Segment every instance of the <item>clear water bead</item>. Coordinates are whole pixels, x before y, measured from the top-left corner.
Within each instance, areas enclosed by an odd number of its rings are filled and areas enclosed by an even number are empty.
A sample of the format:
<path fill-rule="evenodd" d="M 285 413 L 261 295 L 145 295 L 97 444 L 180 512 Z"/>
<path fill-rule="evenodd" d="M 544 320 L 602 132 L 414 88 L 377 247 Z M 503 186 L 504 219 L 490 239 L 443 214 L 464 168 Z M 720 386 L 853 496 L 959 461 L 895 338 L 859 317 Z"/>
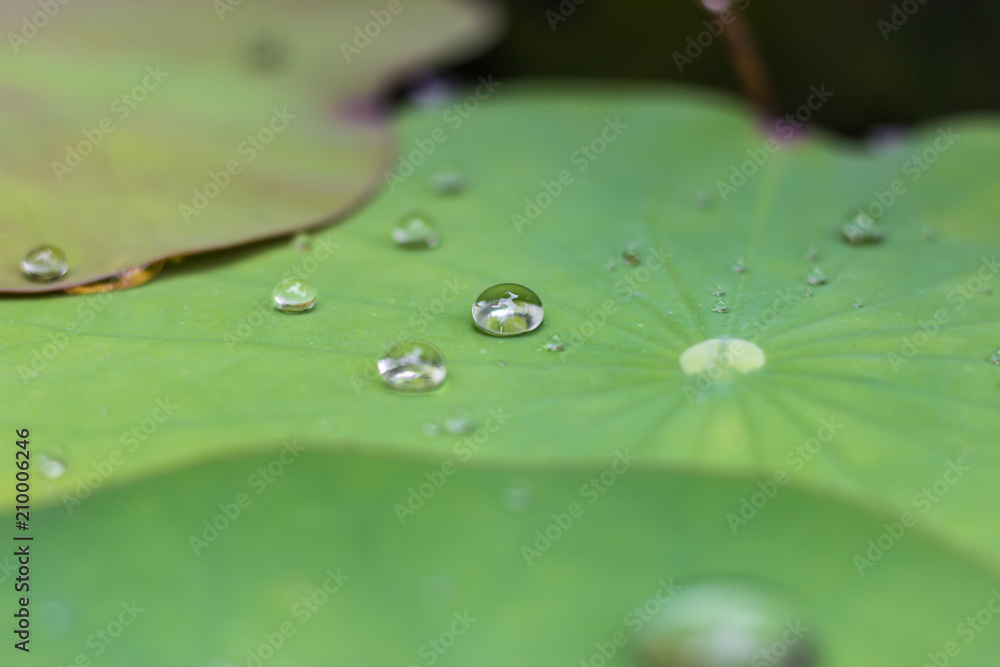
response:
<path fill-rule="evenodd" d="M 41 456 L 40 471 L 42 476 L 48 479 L 57 479 L 62 477 L 66 472 L 66 464 L 60 459 Z"/>
<path fill-rule="evenodd" d="M 485 290 L 477 299 L 472 308 L 473 319 L 478 328 L 489 334 L 499 336 L 512 336 L 529 332 L 539 327 L 543 318 L 543 305 L 537 294 L 525 286 L 517 284 L 499 284 Z"/>
<path fill-rule="evenodd" d="M 426 249 L 436 247 L 439 243 L 438 236 L 428 218 L 424 214 L 415 213 L 404 218 L 393 231 L 393 240 L 401 247 L 409 249 Z"/>
<path fill-rule="evenodd" d="M 561 351 L 565 349 L 565 343 L 562 338 L 559 334 L 553 334 L 545 345 L 545 348 L 550 351 L 556 352 Z"/>
<path fill-rule="evenodd" d="M 806 280 L 810 285 L 817 286 L 826 284 L 827 278 L 824 272 L 817 266 L 807 277 Z"/>
<path fill-rule="evenodd" d="M 430 391 L 440 386 L 444 381 L 447 371 L 444 356 L 438 348 L 428 342 L 412 340 L 392 346 L 377 363 L 378 372 L 387 386 L 397 391 L 414 393 Z"/>
<path fill-rule="evenodd" d="M 873 245 L 881 242 L 883 238 L 883 234 L 877 227 L 873 218 L 866 213 L 860 211 L 850 217 L 850 218 L 843 226 L 841 231 L 843 239 L 850 245 Z"/>
<path fill-rule="evenodd" d="M 63 277 L 69 270 L 68 260 L 64 252 L 54 246 L 42 245 L 28 252 L 21 264 L 23 275 L 32 280 L 42 282 L 52 281 Z"/>
<path fill-rule="evenodd" d="M 282 312 L 291 313 L 300 313 L 308 311 L 314 307 L 317 296 L 317 291 L 311 283 L 303 280 L 291 278 L 281 281 L 274 290 L 272 296 L 275 307 Z"/>

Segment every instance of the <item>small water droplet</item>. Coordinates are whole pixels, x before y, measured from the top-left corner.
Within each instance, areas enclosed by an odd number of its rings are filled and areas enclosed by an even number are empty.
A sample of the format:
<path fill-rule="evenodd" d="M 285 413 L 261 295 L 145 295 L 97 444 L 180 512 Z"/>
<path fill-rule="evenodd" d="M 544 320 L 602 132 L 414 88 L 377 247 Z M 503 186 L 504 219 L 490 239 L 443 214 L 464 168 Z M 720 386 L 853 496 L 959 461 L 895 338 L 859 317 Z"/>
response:
<path fill-rule="evenodd" d="M 293 249 L 299 252 L 308 252 L 312 246 L 312 237 L 307 233 L 303 232 L 294 236 L 292 240 L 292 245 Z"/>
<path fill-rule="evenodd" d="M 467 184 L 465 180 L 460 174 L 455 171 L 443 171 L 434 175 L 431 180 L 431 185 L 434 191 L 441 195 L 450 196 L 459 194 L 465 190 Z"/>
<path fill-rule="evenodd" d="M 447 373 L 445 359 L 439 349 L 427 342 L 412 340 L 392 346 L 377 363 L 378 370 L 386 385 L 398 391 L 415 393 L 433 390 L 441 385 Z"/>
<path fill-rule="evenodd" d="M 736 263 L 732 266 L 732 270 L 736 273 L 740 274 L 744 273 L 748 270 L 745 263 L 743 259 L 738 259 Z"/>
<path fill-rule="evenodd" d="M 806 297 L 812 297 L 814 296 L 814 292 L 810 289 L 806 289 L 804 293 L 805 298 Z"/>
<path fill-rule="evenodd" d="M 60 459 L 41 456 L 40 471 L 41 475 L 48 479 L 57 479 L 62 477 L 66 472 L 66 464 Z"/>
<path fill-rule="evenodd" d="M 818 633 L 799 602 L 776 586 L 754 579 L 739 577 L 715 577 L 680 584 L 645 628 L 641 636 L 639 650 L 647 667 L 733 667 L 757 664 L 767 658 L 767 664 L 773 667 L 814 667 L 818 664 L 819 652 L 815 638 Z M 794 642 L 787 641 L 788 627 L 801 627 L 809 631 Z M 780 652 L 772 649 L 778 646 L 782 648 Z"/>
<path fill-rule="evenodd" d="M 710 192 L 706 190 L 697 190 L 694 194 L 694 203 L 699 208 L 706 209 L 711 207 L 713 203 L 712 196 Z"/>
<path fill-rule="evenodd" d="M 311 283 L 299 279 L 291 278 L 282 281 L 277 285 L 272 294 L 273 303 L 278 310 L 287 313 L 300 313 L 309 311 L 315 306 L 317 291 Z"/>
<path fill-rule="evenodd" d="M 613 260 L 609 260 L 605 266 L 606 271 L 613 271 L 617 269 L 618 267 L 618 263 Z"/>
<path fill-rule="evenodd" d="M 824 272 L 819 267 L 815 267 L 811 273 L 806 278 L 806 280 L 810 285 L 817 286 L 826 284 L 827 278 Z"/>
<path fill-rule="evenodd" d="M 425 436 L 430 437 L 436 437 L 440 435 L 440 427 L 435 423 L 427 422 L 422 427 L 422 432 Z"/>
<path fill-rule="evenodd" d="M 859 246 L 866 245 L 871 245 L 879 243 L 883 240 L 883 235 L 876 225 L 874 219 L 869 215 L 863 211 L 859 211 L 851 216 L 849 220 L 843 225 L 841 232 L 842 238 L 851 245 Z"/>
<path fill-rule="evenodd" d="M 998 350 L 990 354 L 989 360 L 994 364 L 1000 366 L 1000 348 Z"/>
<path fill-rule="evenodd" d="M 863 307 L 863 303 L 860 299 L 856 299 L 853 305 L 853 307 L 859 309 Z"/>
<path fill-rule="evenodd" d="M 473 320 L 479 329 L 489 334 L 499 336 L 514 336 L 532 331 L 541 325 L 544 311 L 541 300 L 531 289 L 519 284 L 506 283 L 493 286 L 481 293 L 474 304 L 472 310 Z"/>
<path fill-rule="evenodd" d="M 532 497 L 530 490 L 526 482 L 519 480 L 504 489 L 501 495 L 501 505 L 508 511 L 515 514 L 525 514 L 530 510 Z"/>
<path fill-rule="evenodd" d="M 409 249 L 427 249 L 436 247 L 439 243 L 439 239 L 428 218 L 424 214 L 417 213 L 405 216 L 393 231 L 392 235 L 395 242 L 401 247 Z"/>
<path fill-rule="evenodd" d="M 713 295 L 717 297 L 722 297 L 726 295 L 726 290 L 725 286 L 721 285 L 717 285 L 713 291 Z"/>
<path fill-rule="evenodd" d="M 505 367 L 507 363 L 505 360 L 499 360 L 498 362 L 498 366 L 501 367 Z"/>
<path fill-rule="evenodd" d="M 559 334 L 553 334 L 548 340 L 545 345 L 546 349 L 554 352 L 561 351 L 565 349 L 565 344 L 563 340 Z"/>
<path fill-rule="evenodd" d="M 814 247 L 810 246 L 805 253 L 805 257 L 807 261 L 811 262 L 815 262 L 819 259 L 819 255 L 818 251 Z"/>
<path fill-rule="evenodd" d="M 48 245 L 42 245 L 28 252 L 21 264 L 22 271 L 27 278 L 40 282 L 52 281 L 62 277 L 68 272 L 69 267 L 66 255 L 58 248 Z"/>
<path fill-rule="evenodd" d="M 622 254 L 622 261 L 629 266 L 635 266 L 640 265 L 641 261 L 634 243 L 629 243 L 623 251 Z"/>
<path fill-rule="evenodd" d="M 716 305 L 712 308 L 713 312 L 724 313 L 728 311 L 728 303 L 726 299 L 721 299 L 721 298 L 716 301 Z"/>
<path fill-rule="evenodd" d="M 451 417 L 445 419 L 444 426 L 448 433 L 455 435 L 470 433 L 474 430 L 473 415 L 469 409 L 461 407 L 455 409 Z"/>

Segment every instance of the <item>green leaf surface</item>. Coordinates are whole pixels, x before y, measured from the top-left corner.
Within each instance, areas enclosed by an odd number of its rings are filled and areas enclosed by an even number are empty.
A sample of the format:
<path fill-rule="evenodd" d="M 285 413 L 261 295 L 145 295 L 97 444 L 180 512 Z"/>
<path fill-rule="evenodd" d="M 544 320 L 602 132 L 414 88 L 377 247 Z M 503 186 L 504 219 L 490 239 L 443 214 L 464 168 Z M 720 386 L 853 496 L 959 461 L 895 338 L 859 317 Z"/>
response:
<path fill-rule="evenodd" d="M 0 60 L 0 94 L 6 102 L 0 110 L 0 216 L 4 235 L 0 250 L 0 291 L 46 291 L 91 282 L 162 258 L 234 245 L 324 223 L 358 205 L 376 185 L 391 148 L 387 127 L 366 101 L 401 73 L 474 49 L 492 34 L 497 21 L 483 6 L 455 0 L 438 0 L 392 5 L 374 0 L 267 2 L 181 0 L 174 2 L 104 0 L 92 2 L 52 3 L 48 14 L 33 0 L 0 1 L 0 29 L 13 52 Z M 56 283 L 32 283 L 20 274 L 20 261 L 31 248 L 52 243 L 68 254 L 71 273 Z"/>
<path fill-rule="evenodd" d="M 96 297 L 20 298 L 2 303 L 4 362 L 9 374 L 0 398 L 19 428 L 31 427 L 37 453 L 65 461 L 66 475 L 37 485 L 36 498 L 54 503 L 44 522 L 82 536 L 91 520 L 116 544 L 125 529 L 162 530 L 164 543 L 141 553 L 173 554 L 162 581 L 194 581 L 193 572 L 226 573 L 211 617 L 239 612 L 210 655 L 238 662 L 248 641 L 288 615 L 275 581 L 316 581 L 331 550 L 376 582 L 348 594 L 297 651 L 317 657 L 311 643 L 348 623 L 343 660 L 407 664 L 441 618 L 417 622 L 416 575 L 438 571 L 462 580 L 485 619 L 483 634 L 448 656 L 449 664 L 575 664 L 653 590 L 658 578 L 731 571 L 768 575 L 805 596 L 821 617 L 831 665 L 914 664 L 952 640 L 963 642 L 960 665 L 984 665 L 997 646 L 994 628 L 965 645 L 955 627 L 986 604 L 1000 575 L 1000 542 L 996 530 L 1000 369 L 988 359 L 996 350 L 1000 303 L 987 286 L 996 276 L 998 198 L 991 184 L 1000 146 L 995 120 L 968 118 L 925 129 L 888 151 L 869 153 L 820 135 L 771 149 L 755 120 L 732 103 L 685 93 L 502 90 L 459 124 L 442 112 L 413 111 L 401 118 L 403 156 L 391 189 L 344 225 L 318 235 L 308 253 L 283 242 L 196 259 L 137 290 Z M 195 563 L 185 537 L 241 486 L 256 463 L 199 464 L 274 446 L 294 437 L 316 452 L 266 499 L 273 512 L 232 530 Z M 626 450 L 639 459 L 631 473 L 549 554 L 527 569 L 518 548 L 578 494 L 581 483 Z M 476 331 L 468 311 L 480 290 L 503 281 L 531 286 L 545 303 L 545 322 L 535 333 L 501 340 Z M 407 336 L 431 340 L 448 358 L 448 378 L 438 391 L 402 396 L 380 385 L 373 367 L 383 349 Z M 729 336 L 753 341 L 767 356 L 754 372 L 686 376 L 679 355 L 698 342 Z M 444 457 L 472 466 L 401 527 L 393 509 Z M 868 247 L 846 244 L 839 232 L 850 211 L 888 197 L 896 180 L 898 195 L 878 221 L 885 239 Z M 320 290 L 315 311 L 285 315 L 268 307 L 269 290 L 287 273 L 305 276 Z M 390 238 L 394 223 L 415 209 L 435 220 L 442 244 L 425 251 L 398 249 Z M 531 480 L 539 501 L 533 517 L 504 517 L 496 495 L 515 476 Z M 457 168 L 468 185 L 460 196 L 439 196 L 428 181 Z M 429 140 L 435 148 L 410 174 L 406 161 Z M 719 188 L 737 169 L 753 173 L 734 191 Z M 529 621 L 525 611 L 545 608 L 546 625 Z M 544 344 L 558 332 L 566 349 L 549 352 Z M 154 586 L 138 571 L 121 582 Z M 806 282 L 816 265 L 827 283 Z M 884 536 L 905 519 L 902 537 Z M 880 538 L 889 550 L 867 556 Z M 385 458 L 351 460 L 352 451 Z M 183 468 L 152 483 L 143 478 Z"/>

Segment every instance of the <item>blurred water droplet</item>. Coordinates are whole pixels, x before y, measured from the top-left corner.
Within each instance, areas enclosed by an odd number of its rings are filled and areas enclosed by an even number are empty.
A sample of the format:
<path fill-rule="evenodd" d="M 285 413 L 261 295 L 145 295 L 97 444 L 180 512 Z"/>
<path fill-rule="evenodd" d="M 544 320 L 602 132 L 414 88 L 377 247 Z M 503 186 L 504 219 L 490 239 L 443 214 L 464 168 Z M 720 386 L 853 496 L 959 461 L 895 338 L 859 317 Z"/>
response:
<path fill-rule="evenodd" d="M 465 190 L 467 184 L 465 179 L 456 171 L 449 170 L 440 172 L 434 175 L 431 180 L 431 185 L 434 191 L 441 195 L 450 196 L 459 194 Z"/>
<path fill-rule="evenodd" d="M 810 289 L 806 289 L 804 293 L 805 298 L 806 297 L 812 297 L 814 296 L 814 292 Z"/>
<path fill-rule="evenodd" d="M 436 247 L 439 243 L 438 236 L 428 218 L 420 213 L 414 213 L 403 218 L 393 231 L 392 236 L 398 246 L 409 249 L 427 249 Z"/>
<path fill-rule="evenodd" d="M 736 273 L 740 274 L 744 273 L 748 270 L 745 263 L 743 259 L 738 259 L 736 263 L 733 265 L 732 270 Z"/>
<path fill-rule="evenodd" d="M 550 351 L 561 351 L 565 349 L 565 344 L 563 340 L 559 334 L 553 334 L 548 340 L 545 345 L 545 348 Z"/>
<path fill-rule="evenodd" d="M 706 209 L 711 207 L 714 202 L 713 201 L 711 193 L 706 190 L 699 190 L 694 193 L 694 203 L 699 208 Z"/>
<path fill-rule="evenodd" d="M 721 298 L 716 301 L 716 305 L 712 308 L 713 312 L 724 313 L 728 311 L 728 303 L 726 299 L 721 299 Z"/>
<path fill-rule="evenodd" d="M 21 264 L 23 274 L 29 279 L 40 282 L 52 281 L 62 277 L 68 272 L 69 268 L 67 257 L 63 251 L 51 245 L 42 245 L 28 252 Z"/>
<path fill-rule="evenodd" d="M 1000 366 L 1000 348 L 998 350 L 990 354 L 989 360 L 994 364 Z"/>
<path fill-rule="evenodd" d="M 863 307 L 863 303 L 860 299 L 856 299 L 853 305 L 853 307 L 859 309 Z"/>
<path fill-rule="evenodd" d="M 741 667 L 764 664 L 774 667 L 815 667 L 818 663 L 817 632 L 797 601 L 778 588 L 757 580 L 734 577 L 719 577 L 682 584 L 662 606 L 644 629 L 640 641 L 640 652 L 647 667 Z"/>
<path fill-rule="evenodd" d="M 871 245 L 882 242 L 883 236 L 881 230 L 877 227 L 873 218 L 866 213 L 860 211 L 851 216 L 849 220 L 844 224 L 841 231 L 842 237 L 847 243 L 854 246 Z"/>
<path fill-rule="evenodd" d="M 505 367 L 507 363 L 505 360 L 499 360 L 498 362 L 498 366 L 501 367 Z"/>
<path fill-rule="evenodd" d="M 810 246 L 805 253 L 805 257 L 807 261 L 811 262 L 815 262 L 819 259 L 819 255 L 818 251 L 814 247 Z"/>
<path fill-rule="evenodd" d="M 41 456 L 40 471 L 41 475 L 48 479 L 57 479 L 63 476 L 66 472 L 67 466 L 62 460 L 53 457 Z"/>
<path fill-rule="evenodd" d="M 435 346 L 426 342 L 413 340 L 392 346 L 377 363 L 378 370 L 385 384 L 396 391 L 415 393 L 430 391 L 440 386 L 444 380 L 447 372 L 444 356 Z"/>
<path fill-rule="evenodd" d="M 544 312 L 541 300 L 533 291 L 522 285 L 506 283 L 493 286 L 481 293 L 474 304 L 472 310 L 473 320 L 479 329 L 489 334 L 499 336 L 512 336 L 529 332 L 539 327 L 542 321 Z"/>
<path fill-rule="evenodd" d="M 292 240 L 292 245 L 293 249 L 299 252 L 308 252 L 312 246 L 312 237 L 307 233 L 303 232 L 294 236 Z"/>
<path fill-rule="evenodd" d="M 810 285 L 817 286 L 826 284 L 827 278 L 824 272 L 819 267 L 815 267 L 811 273 L 806 278 L 806 280 Z"/>
<path fill-rule="evenodd" d="M 762 349 L 752 342 L 736 338 L 713 338 L 694 345 L 686 349 L 678 359 L 682 371 L 687 375 L 699 375 L 709 372 L 716 373 L 730 369 L 745 374 L 758 370 L 764 366 L 766 358 Z"/>
<path fill-rule="evenodd" d="M 525 514 L 531 509 L 532 497 L 528 484 L 521 480 L 517 480 L 503 490 L 501 494 L 501 503 L 504 509 L 515 514 Z"/>
<path fill-rule="evenodd" d="M 467 408 L 460 407 L 455 409 L 451 416 L 444 421 L 444 427 L 449 433 L 454 435 L 470 433 L 474 430 L 473 415 L 472 411 Z"/>
<path fill-rule="evenodd" d="M 422 432 L 425 436 L 430 437 L 436 437 L 440 435 L 440 428 L 438 424 L 429 422 L 422 425 Z"/>
<path fill-rule="evenodd" d="M 622 254 L 622 261 L 629 266 L 635 266 L 640 265 L 641 261 L 634 243 L 629 243 L 623 251 Z"/>
<path fill-rule="evenodd" d="M 722 297 L 726 295 L 726 290 L 725 286 L 721 285 L 717 285 L 713 291 L 713 295 L 717 297 Z"/>
<path fill-rule="evenodd" d="M 317 296 L 317 291 L 311 283 L 299 279 L 291 278 L 282 281 L 277 285 L 272 294 L 273 303 L 278 310 L 287 313 L 300 313 L 309 311 L 314 307 Z"/>

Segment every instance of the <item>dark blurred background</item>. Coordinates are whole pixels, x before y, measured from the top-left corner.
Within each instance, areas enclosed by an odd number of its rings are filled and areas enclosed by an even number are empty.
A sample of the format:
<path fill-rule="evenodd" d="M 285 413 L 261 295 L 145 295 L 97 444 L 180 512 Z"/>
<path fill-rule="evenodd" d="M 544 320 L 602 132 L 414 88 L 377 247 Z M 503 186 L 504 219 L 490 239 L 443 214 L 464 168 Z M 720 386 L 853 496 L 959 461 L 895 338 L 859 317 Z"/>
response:
<path fill-rule="evenodd" d="M 789 112 L 807 100 L 811 86 L 825 85 L 835 96 L 815 114 L 813 121 L 841 134 L 862 135 L 879 125 L 906 125 L 949 113 L 1000 110 L 1000 2 L 978 0 L 732 0 L 733 8 L 745 7 L 744 15 L 752 29 L 780 112 Z M 493 75 L 499 80 L 532 77 L 591 80 L 675 82 L 724 90 L 744 97 L 743 85 L 736 73 L 727 40 L 705 33 L 712 14 L 697 0 L 504 0 L 509 22 L 507 34 L 494 49 L 457 70 L 463 76 Z M 674 54 L 696 54 L 702 52 L 679 69 Z"/>

